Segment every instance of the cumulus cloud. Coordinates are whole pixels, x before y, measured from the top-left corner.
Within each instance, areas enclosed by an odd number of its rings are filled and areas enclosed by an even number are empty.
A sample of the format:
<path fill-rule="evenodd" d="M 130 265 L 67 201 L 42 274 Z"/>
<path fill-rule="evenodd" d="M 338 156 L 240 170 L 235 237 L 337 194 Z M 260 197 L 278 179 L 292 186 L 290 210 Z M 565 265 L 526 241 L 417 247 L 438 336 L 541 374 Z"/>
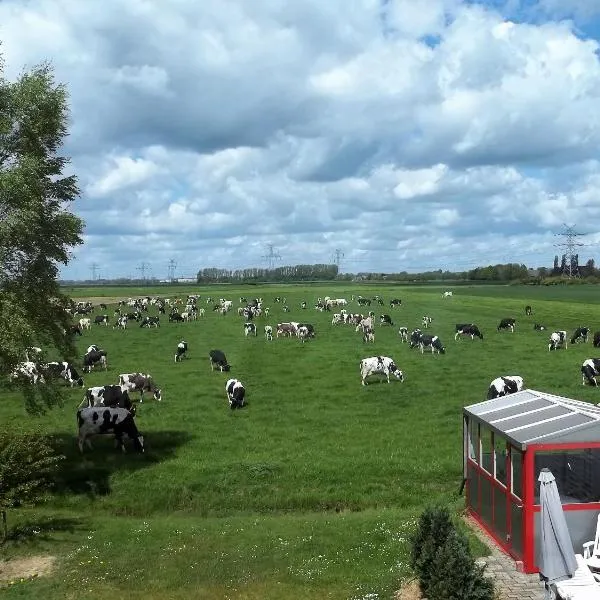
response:
<path fill-rule="evenodd" d="M 141 260 L 151 264 L 155 275 L 165 276 L 168 259 L 175 258 L 186 275 L 206 266 L 239 267 L 264 264 L 265 244 L 274 243 L 286 264 L 309 261 L 327 262 L 337 247 L 344 251 L 343 267 L 350 271 L 440 268 L 459 269 L 485 262 L 514 261 L 550 265 L 554 254 L 553 235 L 566 221 L 592 233 L 599 230 L 600 65 L 598 39 L 574 25 L 600 15 L 597 2 L 540 0 L 534 7 L 537 18 L 520 18 L 532 4 L 515 1 L 489 3 L 458 0 L 338 0 L 291 3 L 235 0 L 225 3 L 199 3 L 192 0 L 86 3 L 75 0 L 44 0 L 34 3 L 6 0 L 0 4 L 0 36 L 8 78 L 43 60 L 52 60 L 57 78 L 68 85 L 72 109 L 70 135 L 66 149 L 84 191 L 74 208 L 87 222 L 85 243 L 63 275 L 67 277 L 89 277 L 89 264 L 103 262 L 105 276 L 132 275 Z"/>

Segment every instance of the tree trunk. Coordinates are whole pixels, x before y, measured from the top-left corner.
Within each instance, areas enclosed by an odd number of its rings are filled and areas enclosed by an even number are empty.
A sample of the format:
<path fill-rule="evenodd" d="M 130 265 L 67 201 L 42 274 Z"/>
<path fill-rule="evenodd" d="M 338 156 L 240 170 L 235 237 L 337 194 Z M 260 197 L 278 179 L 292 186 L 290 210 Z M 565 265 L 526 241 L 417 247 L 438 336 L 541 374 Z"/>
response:
<path fill-rule="evenodd" d="M 2 537 L 0 541 L 0 545 L 4 543 L 8 537 L 7 522 L 6 510 L 1 510 L 0 512 L 2 523 Z"/>

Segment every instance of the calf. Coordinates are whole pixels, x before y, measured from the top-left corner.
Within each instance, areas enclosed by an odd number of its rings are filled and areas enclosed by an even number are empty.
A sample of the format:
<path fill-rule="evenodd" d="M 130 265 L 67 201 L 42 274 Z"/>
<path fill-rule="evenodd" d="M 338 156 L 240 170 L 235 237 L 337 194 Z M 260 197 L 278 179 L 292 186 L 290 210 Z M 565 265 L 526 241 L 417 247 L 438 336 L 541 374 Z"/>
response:
<path fill-rule="evenodd" d="M 419 345 L 422 355 L 425 348 L 431 348 L 431 353 L 437 352 L 439 354 L 445 354 L 445 349 L 438 336 L 424 335 L 422 334 L 420 338 Z"/>
<path fill-rule="evenodd" d="M 591 329 L 587 327 L 578 327 L 573 334 L 571 338 L 571 344 L 579 343 L 577 342 L 581 341 L 587 344 L 589 334 Z"/>
<path fill-rule="evenodd" d="M 109 316 L 107 315 L 98 315 L 94 318 L 94 322 L 96 325 L 103 324 L 108 327 L 109 321 Z"/>
<path fill-rule="evenodd" d="M 175 362 L 178 362 L 182 360 L 187 357 L 188 344 L 183 339 L 182 341 L 178 343 L 176 350 L 176 352 L 174 358 Z"/>
<path fill-rule="evenodd" d="M 563 330 L 564 331 L 556 331 L 551 334 L 548 345 L 548 349 L 549 351 L 558 349 L 560 347 L 567 348 L 567 332 Z"/>
<path fill-rule="evenodd" d="M 225 372 L 230 371 L 230 366 L 227 361 L 225 354 L 220 350 L 211 350 L 209 353 L 209 358 L 212 372 L 217 367 L 221 372 Z"/>
<path fill-rule="evenodd" d="M 398 333 L 400 337 L 401 342 L 404 343 L 408 342 L 409 337 L 408 334 L 408 328 L 406 327 L 400 327 Z"/>
<path fill-rule="evenodd" d="M 144 450 L 144 439 L 138 430 L 135 424 L 133 416 L 129 410 L 122 408 L 110 408 L 108 407 L 102 408 L 89 407 L 78 410 L 77 414 L 78 432 L 78 444 L 81 453 L 85 442 L 91 450 L 92 446 L 90 440 L 93 435 L 114 434 L 116 439 L 117 444 L 124 453 L 125 449 L 123 442 L 123 434 L 127 434 L 129 438 L 133 440 L 134 447 L 142 453 Z"/>
<path fill-rule="evenodd" d="M 106 385 L 93 387 L 87 389 L 79 408 L 102 406 L 114 408 L 123 408 L 135 414 L 135 409 L 129 397 L 128 392 L 118 385 Z"/>
<path fill-rule="evenodd" d="M 129 392 L 140 392 L 140 403 L 143 403 L 144 392 L 148 392 L 152 393 L 155 400 L 160 401 L 162 400 L 162 395 L 161 390 L 155 383 L 150 374 L 137 373 L 119 374 L 119 384 L 121 387 Z"/>
<path fill-rule="evenodd" d="M 245 389 L 243 385 L 239 380 L 235 379 L 229 379 L 226 383 L 225 387 L 226 393 L 227 398 L 231 409 L 240 408 L 244 406 L 245 402 Z"/>
<path fill-rule="evenodd" d="M 505 318 L 500 321 L 500 322 L 497 328 L 497 331 L 504 330 L 510 330 L 512 334 L 514 332 L 515 324 L 516 322 L 514 318 Z"/>
<path fill-rule="evenodd" d="M 380 314 L 380 326 L 384 325 L 388 325 L 393 326 L 394 324 L 392 320 L 390 315 L 386 314 L 382 314 L 381 316 Z"/>
<path fill-rule="evenodd" d="M 257 330 L 256 326 L 257 325 L 252 322 L 246 322 L 244 325 L 244 334 L 246 337 L 250 335 L 252 335 L 256 336 L 257 334 Z"/>
<path fill-rule="evenodd" d="M 582 379 L 582 384 L 585 385 L 586 381 L 593 386 L 598 386 L 597 378 L 600 374 L 600 358 L 589 358 L 584 361 L 581 367 Z"/>
<path fill-rule="evenodd" d="M 508 395 L 522 390 L 524 385 L 522 376 L 502 376 L 493 380 L 490 385 L 488 391 L 487 396 L 487 400 Z"/>
<path fill-rule="evenodd" d="M 375 356 L 360 360 L 360 369 L 362 386 L 367 385 L 365 381 L 368 376 L 376 374 L 384 375 L 387 379 L 388 384 L 390 381 L 390 374 L 394 375 L 398 380 L 402 381 L 404 380 L 403 373 L 397 367 L 392 358 L 381 356 Z"/>
<path fill-rule="evenodd" d="M 106 351 L 102 350 L 93 350 L 86 353 L 83 358 L 83 371 L 88 373 L 97 365 L 102 366 L 107 371 L 107 355 Z"/>
<path fill-rule="evenodd" d="M 273 330 L 272 326 L 268 325 L 264 326 L 264 332 L 266 340 L 271 341 L 272 341 L 273 331 Z"/>
<path fill-rule="evenodd" d="M 461 336 L 470 336 L 472 340 L 477 337 L 483 340 L 483 336 L 476 324 L 457 324 L 456 326 L 455 341 Z"/>

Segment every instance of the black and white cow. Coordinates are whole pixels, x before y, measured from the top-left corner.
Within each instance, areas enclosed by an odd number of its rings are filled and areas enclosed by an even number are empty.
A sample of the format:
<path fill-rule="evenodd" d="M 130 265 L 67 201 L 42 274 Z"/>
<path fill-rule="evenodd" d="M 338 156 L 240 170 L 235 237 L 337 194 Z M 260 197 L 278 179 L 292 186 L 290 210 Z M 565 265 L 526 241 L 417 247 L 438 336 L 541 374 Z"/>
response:
<path fill-rule="evenodd" d="M 403 381 L 404 377 L 402 371 L 398 369 L 393 359 L 385 356 L 376 356 L 363 359 L 360 362 L 360 367 L 361 381 L 363 386 L 366 385 L 366 378 L 371 375 L 378 374 L 384 375 L 387 379 L 388 384 L 390 381 L 390 374 L 394 375 L 398 380 Z"/>
<path fill-rule="evenodd" d="M 140 327 L 141 328 L 148 327 L 146 328 L 155 327 L 157 328 L 160 327 L 160 318 L 157 316 L 144 316 L 141 322 Z"/>
<path fill-rule="evenodd" d="M 268 325 L 265 325 L 264 328 L 265 339 L 268 341 L 272 341 L 273 337 L 273 330 L 272 326 Z"/>
<path fill-rule="evenodd" d="M 151 375 L 149 374 L 137 373 L 119 374 L 119 384 L 121 387 L 129 392 L 140 392 L 140 403 L 143 402 L 144 392 L 152 393 L 155 400 L 160 401 L 162 400 L 161 390 L 155 383 Z"/>
<path fill-rule="evenodd" d="M 123 315 L 118 317 L 117 318 L 114 325 L 113 324 L 113 329 L 117 328 L 125 330 L 127 327 L 128 320 L 128 316 L 127 315 Z"/>
<path fill-rule="evenodd" d="M 532 314 L 532 307 L 529 305 L 528 304 L 525 308 L 525 312 L 526 316 L 531 316 Z"/>
<path fill-rule="evenodd" d="M 225 387 L 227 399 L 228 399 L 229 405 L 232 410 L 236 408 L 242 408 L 245 403 L 245 389 L 243 385 L 239 380 L 235 379 L 229 379 L 226 383 Z"/>
<path fill-rule="evenodd" d="M 135 413 L 135 408 L 129 397 L 127 390 L 118 385 L 106 385 L 88 388 L 80 405 L 79 408 L 102 406 L 113 408 L 123 408 Z"/>
<path fill-rule="evenodd" d="M 422 334 L 420 338 L 419 346 L 423 355 L 425 348 L 431 349 L 431 353 L 437 352 L 439 354 L 445 354 L 445 348 L 442 343 L 438 336 L 433 335 Z"/>
<path fill-rule="evenodd" d="M 91 350 L 84 355 L 83 360 L 83 372 L 91 372 L 92 368 L 98 365 L 104 368 L 104 370 L 107 370 L 107 352 L 103 350 Z"/>
<path fill-rule="evenodd" d="M 393 326 L 394 324 L 392 320 L 390 315 L 386 314 L 382 314 L 381 316 L 380 314 L 380 326 L 384 325 L 388 325 Z"/>
<path fill-rule="evenodd" d="M 592 342 L 594 347 L 600 347 L 600 331 L 594 333 L 593 342 Z"/>
<path fill-rule="evenodd" d="M 542 331 L 546 330 L 546 326 L 541 324 L 535 323 L 534 326 L 534 330 L 537 331 Z"/>
<path fill-rule="evenodd" d="M 81 453 L 85 442 L 91 450 L 90 438 L 95 435 L 111 434 L 115 436 L 118 447 L 125 451 L 123 440 L 124 433 L 133 441 L 134 446 L 139 452 L 144 452 L 144 440 L 135 423 L 133 415 L 129 410 L 122 408 L 98 407 L 89 407 L 78 410 L 77 414 L 78 432 L 78 444 Z"/>
<path fill-rule="evenodd" d="M 408 334 L 408 328 L 406 327 L 400 327 L 398 333 L 400 337 L 401 342 L 404 343 L 408 342 L 409 337 Z"/>
<path fill-rule="evenodd" d="M 169 316 L 168 320 L 170 321 L 168 322 L 184 322 L 185 320 L 183 316 L 177 312 L 172 312 Z"/>
<path fill-rule="evenodd" d="M 590 332 L 590 328 L 586 327 L 578 327 L 574 332 L 571 338 L 571 345 L 582 341 L 585 343 L 587 343 Z"/>
<path fill-rule="evenodd" d="M 422 319 L 422 326 L 426 328 L 428 328 L 431 323 L 432 323 L 433 319 L 429 316 L 423 316 Z"/>
<path fill-rule="evenodd" d="M 455 330 L 455 341 L 461 336 L 470 336 L 472 340 L 477 337 L 483 340 L 483 335 L 476 324 L 457 324 Z"/>
<path fill-rule="evenodd" d="M 23 379 L 27 380 L 32 384 L 45 383 L 45 379 L 43 374 L 36 363 L 32 361 L 23 361 L 25 362 L 18 363 L 10 376 L 11 380 Z"/>
<path fill-rule="evenodd" d="M 567 332 L 563 330 L 561 331 L 556 331 L 551 334 L 548 345 L 548 351 L 555 350 L 561 347 L 565 349 L 567 348 L 568 344 Z"/>
<path fill-rule="evenodd" d="M 402 302 L 400 299 L 395 298 L 395 299 L 390 300 L 390 308 L 401 306 Z"/>
<path fill-rule="evenodd" d="M 522 390 L 524 385 L 522 376 L 502 376 L 493 380 L 490 385 L 488 390 L 487 397 L 488 400 L 518 392 Z"/>
<path fill-rule="evenodd" d="M 307 330 L 306 338 L 315 338 L 316 336 L 315 330 L 313 325 L 309 323 L 299 323 L 295 326 L 297 331 L 301 326 Z"/>
<path fill-rule="evenodd" d="M 96 325 L 103 324 L 108 327 L 109 321 L 109 316 L 105 314 L 106 315 L 98 315 L 94 318 L 94 322 Z"/>
<path fill-rule="evenodd" d="M 247 322 L 245 323 L 244 324 L 244 334 L 246 337 L 250 335 L 252 335 L 256 336 L 257 334 L 257 328 L 255 323 L 251 322 Z"/>
<path fill-rule="evenodd" d="M 209 357 L 211 369 L 213 372 L 216 366 L 221 372 L 225 372 L 230 371 L 230 366 L 227 361 L 226 357 L 223 351 L 219 350 L 211 350 L 209 353 Z"/>
<path fill-rule="evenodd" d="M 516 320 L 513 318 L 503 318 L 500 322 L 497 328 L 497 331 L 504 330 L 510 330 L 512 334 L 514 331 Z"/>
<path fill-rule="evenodd" d="M 174 357 L 175 362 L 179 362 L 180 361 L 187 357 L 187 355 L 188 345 L 186 341 L 183 340 L 178 343 Z"/>
<path fill-rule="evenodd" d="M 412 349 L 418 347 L 419 347 L 421 338 L 423 334 L 421 330 L 417 328 L 417 329 L 413 330 L 410 335 L 410 340 L 409 347 Z"/>
<path fill-rule="evenodd" d="M 364 327 L 363 330 L 363 342 L 366 343 L 370 343 L 368 342 L 374 343 L 375 341 L 375 336 L 374 331 L 372 328 L 368 327 Z"/>
<path fill-rule="evenodd" d="M 50 376 L 55 377 L 62 378 L 73 387 L 76 385 L 83 388 L 84 384 L 83 379 L 72 364 L 66 361 L 60 362 L 53 361 L 46 364 L 44 368 L 48 372 Z"/>
<path fill-rule="evenodd" d="M 600 358 L 589 358 L 584 361 L 581 367 L 582 379 L 582 384 L 585 385 L 586 381 L 593 386 L 598 386 L 597 378 L 600 374 Z"/>

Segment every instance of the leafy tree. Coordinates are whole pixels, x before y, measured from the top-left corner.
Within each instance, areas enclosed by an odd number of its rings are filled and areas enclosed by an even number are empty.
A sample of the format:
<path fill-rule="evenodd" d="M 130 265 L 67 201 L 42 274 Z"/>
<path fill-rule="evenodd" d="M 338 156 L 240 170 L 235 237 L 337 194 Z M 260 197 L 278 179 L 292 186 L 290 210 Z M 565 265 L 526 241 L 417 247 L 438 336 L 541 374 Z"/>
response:
<path fill-rule="evenodd" d="M 66 310 L 70 301 L 60 290 L 57 279 L 59 264 L 66 264 L 70 258 L 70 248 L 81 243 L 82 221 L 66 209 L 79 193 L 76 176 L 63 174 L 69 161 L 59 153 L 67 132 L 68 108 L 66 87 L 55 82 L 52 69 L 47 63 L 22 74 L 15 82 L 6 81 L 0 56 L 0 323 L 0 373 L 8 374 L 23 357 L 27 346 L 54 347 L 65 359 L 74 356 L 73 340 L 64 332 L 72 322 Z M 52 386 L 24 386 L 28 410 L 39 410 L 58 401 L 60 396 Z"/>
<path fill-rule="evenodd" d="M 2 523 L 2 533 L 0 541 L 4 541 L 7 536 L 7 510 L 24 504 L 34 503 L 40 501 L 51 484 L 51 478 L 59 462 L 63 457 L 56 454 L 46 438 L 40 435 L 16 431 L 12 428 L 0 430 L 0 515 Z"/>

